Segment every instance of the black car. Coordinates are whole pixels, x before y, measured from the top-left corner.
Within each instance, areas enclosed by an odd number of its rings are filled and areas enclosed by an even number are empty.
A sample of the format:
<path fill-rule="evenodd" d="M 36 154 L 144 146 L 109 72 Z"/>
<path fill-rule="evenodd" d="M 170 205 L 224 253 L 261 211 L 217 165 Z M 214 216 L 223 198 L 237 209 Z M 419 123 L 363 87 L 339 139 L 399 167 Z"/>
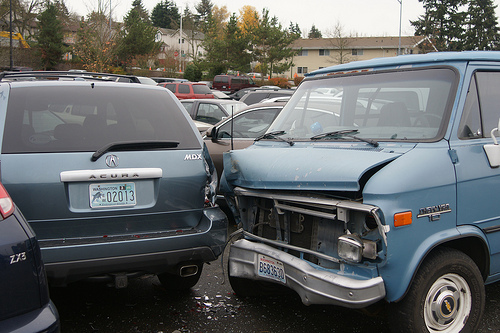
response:
<path fill-rule="evenodd" d="M 59 332 L 60 328 L 58 312 L 49 297 L 47 280 L 38 243 L 34 233 L 14 203 L 2 184 L 0 184 L 0 257 L 1 264 L 0 275 L 0 292 L 2 296 L 0 300 L 0 332 Z"/>

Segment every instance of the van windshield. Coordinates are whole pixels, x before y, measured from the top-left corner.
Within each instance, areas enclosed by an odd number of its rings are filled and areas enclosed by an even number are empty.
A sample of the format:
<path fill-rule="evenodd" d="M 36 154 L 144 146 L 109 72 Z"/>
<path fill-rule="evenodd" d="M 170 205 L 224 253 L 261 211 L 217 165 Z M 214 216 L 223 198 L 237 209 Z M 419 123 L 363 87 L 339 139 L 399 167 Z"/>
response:
<path fill-rule="evenodd" d="M 356 130 L 356 137 L 379 140 L 391 140 L 436 141 L 444 135 L 446 122 L 449 117 L 449 113 L 456 89 L 456 73 L 450 68 L 430 68 L 377 73 L 373 72 L 359 74 L 322 77 L 304 81 L 297 90 L 268 131 L 285 131 L 281 137 L 297 140 L 308 140 L 313 139 L 329 140 L 350 139 L 337 135 L 320 135 L 339 131 Z"/>

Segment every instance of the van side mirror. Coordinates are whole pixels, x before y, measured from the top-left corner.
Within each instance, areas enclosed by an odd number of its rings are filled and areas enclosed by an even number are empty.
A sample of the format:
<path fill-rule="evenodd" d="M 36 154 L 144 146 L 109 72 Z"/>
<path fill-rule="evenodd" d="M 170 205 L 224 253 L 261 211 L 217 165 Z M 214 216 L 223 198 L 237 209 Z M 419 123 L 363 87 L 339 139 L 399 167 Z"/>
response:
<path fill-rule="evenodd" d="M 485 151 L 489 161 L 490 167 L 495 168 L 500 166 L 500 144 L 499 146 L 496 136 L 495 138 L 495 133 L 499 133 L 500 135 L 500 118 L 499 121 L 497 128 L 492 129 L 491 134 L 491 139 L 492 137 L 494 143 L 492 144 L 487 144 L 483 147 Z"/>

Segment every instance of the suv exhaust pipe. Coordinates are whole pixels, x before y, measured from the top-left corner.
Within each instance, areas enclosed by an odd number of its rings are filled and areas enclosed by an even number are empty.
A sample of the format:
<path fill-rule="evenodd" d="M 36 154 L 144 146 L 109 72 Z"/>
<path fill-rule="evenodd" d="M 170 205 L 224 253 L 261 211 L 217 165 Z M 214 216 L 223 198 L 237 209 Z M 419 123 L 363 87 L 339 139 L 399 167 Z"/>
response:
<path fill-rule="evenodd" d="M 196 265 L 186 265 L 180 267 L 179 274 L 182 277 L 187 277 L 196 275 L 198 272 L 198 266 Z"/>

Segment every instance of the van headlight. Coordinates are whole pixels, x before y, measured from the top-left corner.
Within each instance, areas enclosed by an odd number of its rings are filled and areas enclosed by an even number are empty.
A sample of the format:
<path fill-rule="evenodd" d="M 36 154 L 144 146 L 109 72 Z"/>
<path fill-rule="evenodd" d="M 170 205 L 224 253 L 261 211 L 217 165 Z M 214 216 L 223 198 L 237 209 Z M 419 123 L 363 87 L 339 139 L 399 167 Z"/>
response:
<path fill-rule="evenodd" d="M 355 262 L 361 262 L 363 257 L 370 259 L 376 259 L 377 256 L 376 243 L 373 241 L 362 239 L 357 235 L 353 234 L 343 235 L 338 238 L 338 253 L 341 258 L 348 261 Z"/>

